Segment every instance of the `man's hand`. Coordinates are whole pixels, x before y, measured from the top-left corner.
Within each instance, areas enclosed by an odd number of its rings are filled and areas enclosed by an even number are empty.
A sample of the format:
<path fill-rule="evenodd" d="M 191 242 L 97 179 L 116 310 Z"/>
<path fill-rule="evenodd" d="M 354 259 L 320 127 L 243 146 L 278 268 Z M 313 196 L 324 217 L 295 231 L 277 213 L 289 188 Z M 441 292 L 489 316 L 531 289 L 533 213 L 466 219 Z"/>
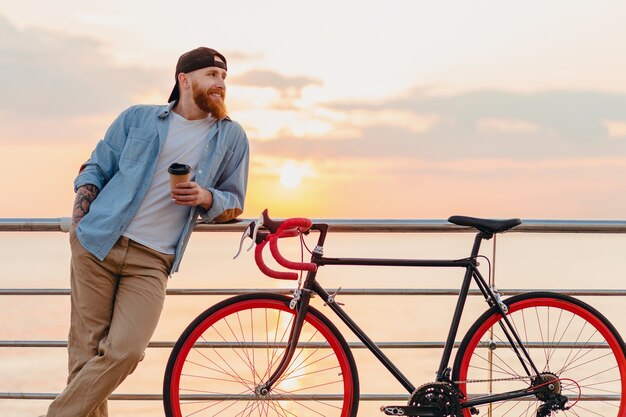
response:
<path fill-rule="evenodd" d="M 172 190 L 171 197 L 175 204 L 187 206 L 201 206 L 208 211 L 213 203 L 213 196 L 211 192 L 201 187 L 196 182 L 182 182 L 177 184 L 176 188 Z"/>

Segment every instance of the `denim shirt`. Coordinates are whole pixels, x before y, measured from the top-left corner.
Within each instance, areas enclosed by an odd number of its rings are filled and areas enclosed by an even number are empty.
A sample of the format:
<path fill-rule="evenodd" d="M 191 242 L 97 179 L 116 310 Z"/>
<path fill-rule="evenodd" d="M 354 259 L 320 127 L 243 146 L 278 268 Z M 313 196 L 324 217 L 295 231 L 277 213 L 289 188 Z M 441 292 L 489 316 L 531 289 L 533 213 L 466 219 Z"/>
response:
<path fill-rule="evenodd" d="M 149 188 L 159 154 L 168 132 L 171 111 L 175 101 L 166 106 L 156 106 L 140 105 L 131 107 L 120 114 L 107 131 L 104 138 L 99 142 L 88 160 L 83 166 L 74 183 L 75 192 L 79 187 L 88 184 L 95 185 L 100 191 L 89 210 L 76 227 L 76 235 L 82 245 L 98 259 L 103 260 L 131 222 Z M 240 125 L 227 118 L 218 121 L 212 126 L 194 179 L 197 184 L 213 193 L 213 203 L 210 209 L 206 210 L 200 206 L 192 207 L 176 246 L 175 258 L 169 275 L 178 271 L 183 254 L 198 217 L 205 222 L 230 220 L 238 216 L 243 210 L 247 182 L 249 159 L 249 144 L 245 133 Z"/>

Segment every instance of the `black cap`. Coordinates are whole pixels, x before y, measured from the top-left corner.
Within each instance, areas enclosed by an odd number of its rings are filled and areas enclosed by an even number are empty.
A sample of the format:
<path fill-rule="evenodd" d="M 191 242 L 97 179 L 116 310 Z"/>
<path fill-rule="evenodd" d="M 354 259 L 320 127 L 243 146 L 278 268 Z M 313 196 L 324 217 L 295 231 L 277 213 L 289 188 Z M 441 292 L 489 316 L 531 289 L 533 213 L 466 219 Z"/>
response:
<path fill-rule="evenodd" d="M 225 57 L 214 49 L 203 47 L 199 47 L 181 55 L 178 61 L 176 68 L 175 79 L 176 83 L 167 102 L 171 102 L 179 99 L 178 80 L 178 75 L 181 73 L 186 73 L 208 67 L 218 67 L 227 70 L 227 66 Z M 223 62 L 216 61 L 214 57 L 219 57 Z"/>

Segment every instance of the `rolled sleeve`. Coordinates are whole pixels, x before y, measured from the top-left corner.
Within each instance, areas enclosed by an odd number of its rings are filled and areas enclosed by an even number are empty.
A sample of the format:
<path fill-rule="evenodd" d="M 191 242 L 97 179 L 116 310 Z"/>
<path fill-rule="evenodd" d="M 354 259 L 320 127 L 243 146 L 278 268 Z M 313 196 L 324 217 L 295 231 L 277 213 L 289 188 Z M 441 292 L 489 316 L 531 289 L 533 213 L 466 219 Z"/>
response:
<path fill-rule="evenodd" d="M 223 222 L 231 220 L 240 215 L 243 211 L 246 192 L 249 166 L 249 146 L 247 138 L 242 129 L 239 129 L 234 156 L 229 162 L 226 170 L 224 174 L 220 179 L 215 187 L 207 188 L 213 194 L 213 203 L 209 210 L 199 209 L 201 219 L 205 222 Z"/>

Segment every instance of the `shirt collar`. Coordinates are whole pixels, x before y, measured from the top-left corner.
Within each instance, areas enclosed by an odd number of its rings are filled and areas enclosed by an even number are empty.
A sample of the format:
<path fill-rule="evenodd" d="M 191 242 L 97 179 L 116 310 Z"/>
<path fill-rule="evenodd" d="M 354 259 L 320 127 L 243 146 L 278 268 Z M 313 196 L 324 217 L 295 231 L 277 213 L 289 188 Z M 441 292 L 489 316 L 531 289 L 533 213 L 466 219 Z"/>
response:
<path fill-rule="evenodd" d="M 170 102 L 158 116 L 160 119 L 164 119 L 169 116 L 169 114 L 177 102 L 176 100 L 171 102 Z"/>

